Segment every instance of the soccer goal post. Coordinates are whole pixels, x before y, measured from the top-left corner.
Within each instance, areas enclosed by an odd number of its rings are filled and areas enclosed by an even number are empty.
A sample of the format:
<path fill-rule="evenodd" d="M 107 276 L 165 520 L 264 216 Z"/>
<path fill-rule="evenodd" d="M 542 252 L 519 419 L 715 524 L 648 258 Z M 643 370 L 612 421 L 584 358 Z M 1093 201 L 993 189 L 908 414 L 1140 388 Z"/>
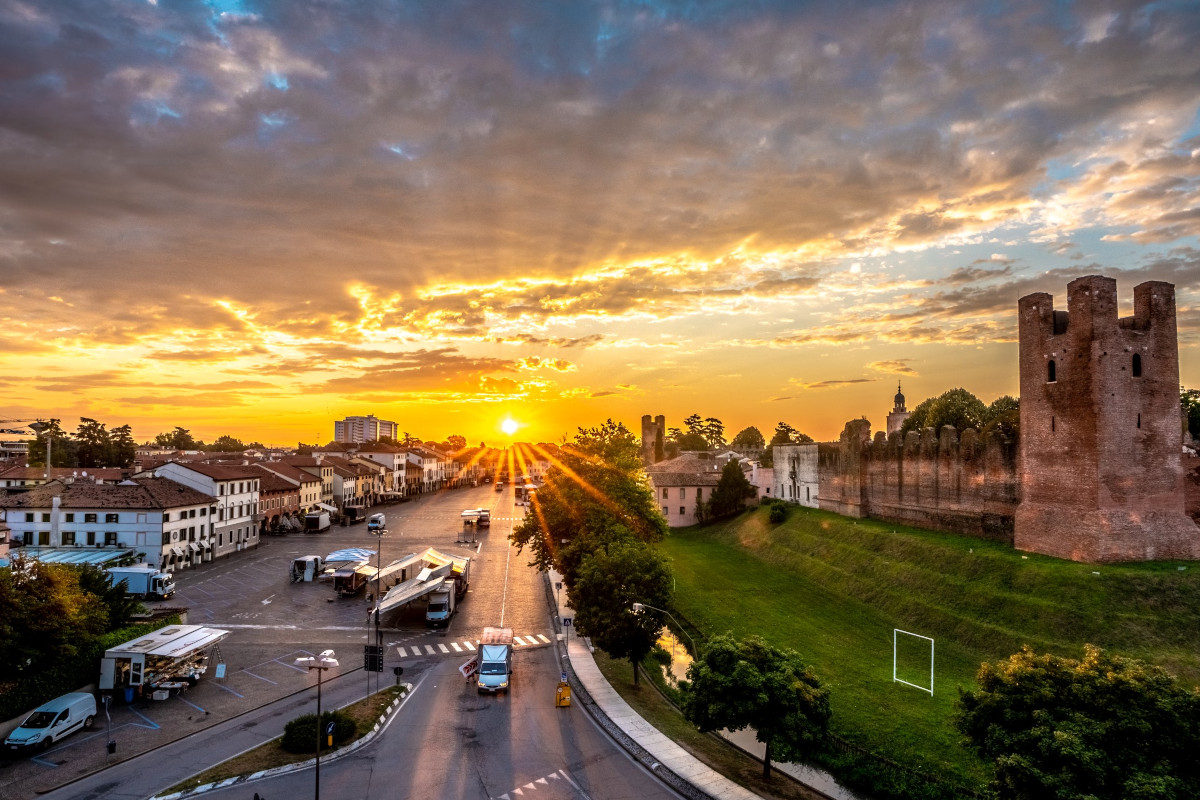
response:
<path fill-rule="evenodd" d="M 893 681 L 928 692 L 932 698 L 934 691 L 934 639 L 929 637 L 893 628 Z M 927 687 L 904 680 L 898 676 L 898 658 L 899 642 L 901 635 L 919 640 L 927 641 L 929 645 L 929 683 Z"/>

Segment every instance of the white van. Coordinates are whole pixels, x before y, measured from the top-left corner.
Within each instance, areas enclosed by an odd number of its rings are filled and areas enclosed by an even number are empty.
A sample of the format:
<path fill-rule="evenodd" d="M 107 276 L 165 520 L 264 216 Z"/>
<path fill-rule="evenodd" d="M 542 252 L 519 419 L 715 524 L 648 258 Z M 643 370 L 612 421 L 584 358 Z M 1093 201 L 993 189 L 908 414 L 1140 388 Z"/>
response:
<path fill-rule="evenodd" d="M 44 749 L 76 730 L 92 728 L 97 711 L 96 699 L 91 693 L 76 692 L 67 694 L 46 703 L 34 710 L 4 741 L 5 751 L 20 752 L 35 749 Z"/>

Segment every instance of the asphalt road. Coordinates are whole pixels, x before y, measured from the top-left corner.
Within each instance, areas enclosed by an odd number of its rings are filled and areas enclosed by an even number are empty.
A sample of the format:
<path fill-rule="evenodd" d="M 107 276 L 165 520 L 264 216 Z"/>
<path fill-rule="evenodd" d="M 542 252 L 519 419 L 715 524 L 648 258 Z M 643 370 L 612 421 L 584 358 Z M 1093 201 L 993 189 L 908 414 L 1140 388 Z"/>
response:
<path fill-rule="evenodd" d="M 347 703 L 366 693 L 368 674 L 362 671 L 362 645 L 374 641 L 366 597 L 336 598 L 329 583 L 291 583 L 288 570 L 294 557 L 349 547 L 379 548 L 382 564 L 431 546 L 444 552 L 472 555 L 470 588 L 447 630 L 428 631 L 420 611 L 384 620 L 385 674 L 370 676 L 372 684 L 392 681 L 391 667 L 401 665 L 418 690 L 380 741 L 321 770 L 327 797 L 527 797 L 536 790 L 539 800 L 563 798 L 675 797 L 601 733 L 581 708 L 554 708 L 558 667 L 542 577 L 509 545 L 506 537 L 525 511 L 514 505 L 511 488 L 498 493 L 489 485 L 446 491 L 384 508 L 390 533 L 382 538 L 368 534 L 364 523 L 322 533 L 267 537 L 259 548 L 177 575 L 177 596 L 167 604 L 188 606 L 190 623 L 230 629 L 215 661 L 227 664 L 226 678 L 217 680 L 212 671 L 195 687 L 167 701 L 114 707 L 112 735 L 120 747 L 114 764 L 104 751 L 107 730 L 77 734 L 38 757 L 0 770 L 0 799 L 26 800 L 65 784 L 52 798 L 144 797 L 279 733 L 285 720 L 312 711 L 314 675 L 293 665 L 294 658 L 333 648 L 342 664 L 340 674 L 326 674 L 325 707 L 336 697 Z M 529 644 L 517 650 L 511 696 L 479 696 L 456 672 L 484 625 L 506 625 Z M 239 793 L 270 797 L 311 790 L 311 769 Z M 464 533 L 460 510 L 481 507 L 492 508 L 492 527 Z"/>

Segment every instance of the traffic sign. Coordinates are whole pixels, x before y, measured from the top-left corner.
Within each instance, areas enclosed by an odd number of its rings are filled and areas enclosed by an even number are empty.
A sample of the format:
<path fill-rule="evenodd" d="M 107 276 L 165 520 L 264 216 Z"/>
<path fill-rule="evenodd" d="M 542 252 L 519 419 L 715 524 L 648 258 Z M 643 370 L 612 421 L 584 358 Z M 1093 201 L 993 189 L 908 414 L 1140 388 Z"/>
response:
<path fill-rule="evenodd" d="M 563 617 L 563 627 L 571 627 L 573 623 L 573 618 L 567 617 Z"/>
<path fill-rule="evenodd" d="M 325 732 L 327 736 L 332 736 L 335 730 L 336 724 L 333 720 L 326 725 Z"/>

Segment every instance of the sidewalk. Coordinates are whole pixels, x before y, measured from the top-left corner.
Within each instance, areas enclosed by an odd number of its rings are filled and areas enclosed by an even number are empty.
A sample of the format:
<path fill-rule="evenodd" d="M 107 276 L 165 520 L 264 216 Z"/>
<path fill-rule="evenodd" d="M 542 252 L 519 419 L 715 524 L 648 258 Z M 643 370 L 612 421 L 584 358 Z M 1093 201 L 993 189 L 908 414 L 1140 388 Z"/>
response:
<path fill-rule="evenodd" d="M 599 723 L 639 760 L 684 795 L 699 800 L 756 800 L 759 796 L 711 769 L 641 718 L 609 684 L 597 667 L 590 646 L 566 627 L 566 661 L 576 680 L 576 692 L 583 688 L 583 702 L 591 705 Z M 805 785 L 834 800 L 857 800 L 856 796 L 841 787 L 827 774 L 804 765 L 773 763 L 772 768 L 787 773 Z M 753 731 L 747 730 L 723 735 L 737 746 L 761 758 L 764 747 L 755 740 Z M 563 595 L 558 600 L 559 621 L 574 614 L 565 600 L 565 594 L 551 591 L 552 595 Z M 550 587 L 562 580 L 560 575 L 552 570 L 549 574 Z"/>

